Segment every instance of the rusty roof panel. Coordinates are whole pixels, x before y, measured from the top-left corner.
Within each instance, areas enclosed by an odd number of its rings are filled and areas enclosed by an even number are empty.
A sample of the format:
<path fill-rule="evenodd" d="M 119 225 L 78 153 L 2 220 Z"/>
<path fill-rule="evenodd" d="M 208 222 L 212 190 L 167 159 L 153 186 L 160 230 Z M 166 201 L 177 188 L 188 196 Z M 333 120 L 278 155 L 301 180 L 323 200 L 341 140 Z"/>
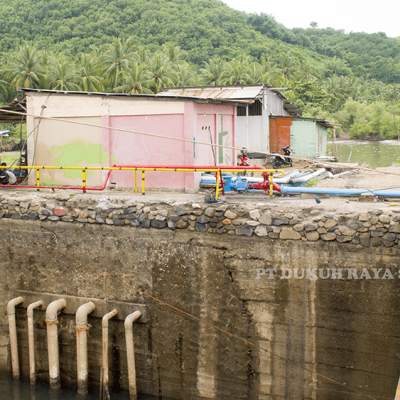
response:
<path fill-rule="evenodd" d="M 260 93 L 262 89 L 262 86 L 257 86 L 255 87 L 238 87 L 220 88 L 216 87 L 214 88 L 210 87 L 206 88 L 190 88 L 186 89 L 182 88 L 177 88 L 165 89 L 160 93 L 156 96 L 169 96 L 173 95 L 178 96 L 190 96 L 202 98 L 207 99 L 228 99 L 232 100 L 251 99 L 255 99 Z"/>

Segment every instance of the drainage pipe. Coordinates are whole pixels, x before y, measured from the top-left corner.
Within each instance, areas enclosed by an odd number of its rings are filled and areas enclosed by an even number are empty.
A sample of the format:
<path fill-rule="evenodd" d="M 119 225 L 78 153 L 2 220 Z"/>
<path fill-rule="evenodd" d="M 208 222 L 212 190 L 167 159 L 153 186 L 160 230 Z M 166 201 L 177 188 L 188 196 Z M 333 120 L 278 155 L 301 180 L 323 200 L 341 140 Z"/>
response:
<path fill-rule="evenodd" d="M 18 297 L 9 301 L 7 305 L 7 312 L 9 325 L 10 343 L 11 355 L 13 380 L 20 380 L 20 374 L 18 354 L 17 335 L 16 323 L 15 314 L 15 306 L 23 302 L 23 297 Z"/>
<path fill-rule="evenodd" d="M 35 366 L 35 358 L 34 335 L 34 326 L 33 311 L 34 309 L 43 305 L 43 301 L 39 300 L 39 301 L 33 303 L 28 306 L 27 311 L 28 338 L 29 354 L 30 378 L 30 382 L 31 386 L 35 386 L 36 381 Z"/>
<path fill-rule="evenodd" d="M 102 321 L 102 347 L 103 359 L 102 374 L 101 387 L 102 395 L 101 400 L 109 400 L 110 398 L 108 390 L 109 373 L 108 366 L 108 333 L 109 319 L 117 315 L 117 310 L 114 309 L 110 312 L 104 315 Z"/>
<path fill-rule="evenodd" d="M 140 311 L 135 311 L 135 312 L 127 316 L 124 323 L 125 327 L 126 347 L 127 356 L 128 372 L 129 386 L 130 400 L 137 400 L 136 370 L 135 365 L 134 349 L 133 332 L 133 323 L 142 316 Z"/>
<path fill-rule="evenodd" d="M 87 315 L 94 311 L 96 305 L 92 302 L 88 302 L 79 307 L 76 313 L 76 321 L 77 343 L 77 377 L 78 389 L 77 391 L 78 395 L 86 396 L 88 392 L 88 371 L 87 348 L 87 332 L 89 328 L 87 321 Z"/>
<path fill-rule="evenodd" d="M 298 194 L 302 193 L 315 194 L 320 194 L 343 195 L 349 195 L 347 196 L 355 195 L 357 196 L 366 193 L 374 194 L 375 196 L 390 197 L 400 197 L 400 192 L 398 191 L 379 190 L 357 189 L 344 189 L 326 188 L 310 187 L 306 188 L 298 187 L 290 187 L 282 186 L 282 194 Z"/>
<path fill-rule="evenodd" d="M 304 183 L 310 180 L 315 177 L 319 176 L 326 172 L 326 168 L 322 168 L 312 173 L 301 176 L 294 179 L 292 181 L 294 184 L 299 183 Z"/>
<path fill-rule="evenodd" d="M 61 386 L 60 384 L 59 363 L 58 333 L 58 315 L 61 311 L 61 309 L 66 307 L 66 301 L 63 299 L 59 299 L 49 304 L 46 310 L 46 319 L 45 321 L 47 325 L 48 354 L 49 366 L 49 372 L 50 390 L 59 390 Z"/>

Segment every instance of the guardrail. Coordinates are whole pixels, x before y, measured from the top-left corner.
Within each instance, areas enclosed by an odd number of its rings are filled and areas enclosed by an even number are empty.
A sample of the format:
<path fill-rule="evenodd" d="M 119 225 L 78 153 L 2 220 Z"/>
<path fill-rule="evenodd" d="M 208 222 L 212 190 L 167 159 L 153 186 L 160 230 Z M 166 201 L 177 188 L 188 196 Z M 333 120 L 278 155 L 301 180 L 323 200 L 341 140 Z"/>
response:
<path fill-rule="evenodd" d="M 181 166 L 177 167 L 169 166 L 124 166 L 102 167 L 71 167 L 49 166 L 19 166 L 14 169 L 36 170 L 36 186 L 22 185 L 13 185 L 22 188 L 35 188 L 38 190 L 43 189 L 82 190 L 84 194 L 87 190 L 100 191 L 104 190 L 106 186 L 112 171 L 133 171 L 135 175 L 135 193 L 138 193 L 137 176 L 137 171 L 141 171 L 142 175 L 142 183 L 141 187 L 142 195 L 145 195 L 145 171 L 158 172 L 215 172 L 216 176 L 216 187 L 215 198 L 218 198 L 220 184 L 222 187 L 221 191 L 223 192 L 223 183 L 222 172 L 237 172 L 241 173 L 250 172 L 260 172 L 269 174 L 269 193 L 272 197 L 273 189 L 273 173 L 279 173 L 286 174 L 281 170 L 269 170 L 258 167 L 231 167 L 227 166 L 219 167 L 206 167 L 202 166 L 196 167 L 191 166 L 187 167 Z M 58 186 L 40 186 L 40 170 L 82 170 L 82 187 Z M 109 171 L 102 187 L 100 188 L 87 187 L 86 172 L 89 170 Z M 0 187 L 10 187 L 10 185 L 0 185 Z"/>

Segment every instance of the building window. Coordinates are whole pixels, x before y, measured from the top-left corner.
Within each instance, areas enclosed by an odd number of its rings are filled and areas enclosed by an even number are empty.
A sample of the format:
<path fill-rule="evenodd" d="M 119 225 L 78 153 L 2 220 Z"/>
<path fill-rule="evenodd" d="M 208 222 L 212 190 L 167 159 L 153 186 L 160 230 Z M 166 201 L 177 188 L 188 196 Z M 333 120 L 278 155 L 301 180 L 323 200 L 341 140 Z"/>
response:
<path fill-rule="evenodd" d="M 237 116 L 246 116 L 246 107 L 238 106 L 237 109 Z"/>
<path fill-rule="evenodd" d="M 258 100 L 257 100 L 253 103 L 248 105 L 248 115 L 251 116 L 261 116 L 262 114 L 262 103 Z M 237 109 L 237 116 L 246 116 L 246 107 L 238 106 Z"/>

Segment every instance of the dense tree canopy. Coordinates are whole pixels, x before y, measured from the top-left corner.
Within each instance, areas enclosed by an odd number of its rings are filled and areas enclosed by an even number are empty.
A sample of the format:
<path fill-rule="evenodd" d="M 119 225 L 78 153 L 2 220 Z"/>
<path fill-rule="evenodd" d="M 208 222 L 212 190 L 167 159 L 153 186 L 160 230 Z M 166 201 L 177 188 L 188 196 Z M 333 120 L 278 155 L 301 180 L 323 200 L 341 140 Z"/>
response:
<path fill-rule="evenodd" d="M 388 38 L 385 34 L 345 33 L 331 28 L 319 29 L 316 21 L 309 29 L 287 29 L 268 14 L 248 14 L 231 9 L 219 0 L 17 0 L 10 2 L 0 1 L 0 102 L 7 102 L 17 95 L 16 89 L 23 87 L 128 93 L 154 93 L 168 86 L 267 84 L 287 88 L 286 96 L 304 111 L 304 115 L 332 119 L 340 123 L 353 137 L 373 135 L 393 137 L 398 135 L 400 110 L 400 38 Z"/>

